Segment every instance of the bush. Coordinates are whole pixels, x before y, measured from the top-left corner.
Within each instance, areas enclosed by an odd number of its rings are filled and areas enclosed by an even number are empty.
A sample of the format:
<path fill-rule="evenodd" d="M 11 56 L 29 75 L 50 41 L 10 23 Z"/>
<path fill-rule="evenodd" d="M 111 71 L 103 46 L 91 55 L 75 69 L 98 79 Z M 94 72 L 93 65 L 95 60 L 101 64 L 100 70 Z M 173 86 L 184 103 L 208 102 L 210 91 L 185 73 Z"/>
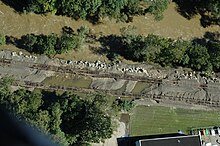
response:
<path fill-rule="evenodd" d="M 128 100 L 116 99 L 114 103 L 113 102 L 113 106 L 115 106 L 121 111 L 129 112 L 127 111 L 130 111 L 133 107 L 134 109 L 135 104 L 133 100 Z"/>
<path fill-rule="evenodd" d="M 0 45 L 4 45 L 6 43 L 6 39 L 4 35 L 0 34 Z"/>
<path fill-rule="evenodd" d="M 197 43 L 194 43 L 190 41 L 178 40 L 169 39 L 150 34 L 149 36 L 134 35 L 130 33 L 126 33 L 126 29 L 124 35 L 118 37 L 120 44 L 118 49 L 114 48 L 109 50 L 111 51 L 108 55 L 113 61 L 117 53 L 127 59 L 140 62 L 158 63 L 162 66 L 166 66 L 175 67 L 180 66 L 187 67 L 191 68 L 195 70 L 202 71 L 211 72 L 213 67 L 217 71 L 220 67 L 219 63 L 220 54 L 220 50 L 219 43 L 210 41 L 203 46 Z"/>
<path fill-rule="evenodd" d="M 156 21 L 157 19 L 158 21 L 163 19 L 163 13 L 167 8 L 170 0 L 154 0 L 152 1 L 148 1 L 148 2 L 150 5 L 148 9 L 147 8 L 147 12 L 148 12 L 153 15 L 154 15 Z"/>
<path fill-rule="evenodd" d="M 62 34 L 59 38 L 58 35 L 53 33 L 48 35 L 42 35 L 44 34 L 37 35 L 33 34 L 29 34 L 22 36 L 19 42 L 22 44 L 18 47 L 21 47 L 27 50 L 27 51 L 36 53 L 40 54 L 53 55 L 60 53 L 65 53 L 73 49 L 77 50 L 80 49 L 85 42 L 85 40 L 90 31 L 88 27 L 84 27 L 84 26 L 78 29 L 76 34 L 70 27 L 64 27 L 63 30 Z"/>

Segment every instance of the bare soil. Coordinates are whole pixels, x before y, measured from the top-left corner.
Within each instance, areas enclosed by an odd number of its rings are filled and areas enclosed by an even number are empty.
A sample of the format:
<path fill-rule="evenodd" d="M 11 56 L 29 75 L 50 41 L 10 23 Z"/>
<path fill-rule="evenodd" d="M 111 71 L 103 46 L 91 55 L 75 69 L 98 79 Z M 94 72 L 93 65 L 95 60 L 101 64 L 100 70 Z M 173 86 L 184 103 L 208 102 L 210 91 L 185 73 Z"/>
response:
<path fill-rule="evenodd" d="M 92 29 L 93 33 L 106 35 L 113 34 L 120 34 L 120 28 L 130 25 L 134 25 L 137 29 L 137 33 L 145 35 L 152 33 L 168 37 L 177 38 L 181 37 L 188 39 L 196 37 L 201 37 L 204 33 L 208 31 L 212 32 L 216 31 L 220 31 L 220 26 L 211 26 L 204 29 L 200 24 L 200 16 L 196 16 L 196 17 L 190 20 L 187 19 L 182 16 L 176 11 L 176 7 L 175 3 L 171 3 L 168 8 L 164 13 L 164 19 L 161 21 L 155 21 L 153 17 L 149 15 L 143 16 L 138 16 L 134 17 L 133 22 L 129 23 L 117 23 L 113 20 L 104 20 L 102 24 L 94 25 L 84 20 L 80 20 L 76 21 L 68 17 L 58 16 L 51 14 L 43 15 L 39 15 L 31 13 L 27 14 L 20 14 L 14 11 L 14 9 L 7 6 L 0 1 L 0 20 L 1 18 L 0 27 L 0 32 L 7 35 L 11 35 L 17 37 L 29 33 L 35 33 L 37 34 L 42 33 L 47 34 L 52 33 L 60 33 L 62 26 L 69 26 L 76 29 L 83 25 L 86 25 Z"/>

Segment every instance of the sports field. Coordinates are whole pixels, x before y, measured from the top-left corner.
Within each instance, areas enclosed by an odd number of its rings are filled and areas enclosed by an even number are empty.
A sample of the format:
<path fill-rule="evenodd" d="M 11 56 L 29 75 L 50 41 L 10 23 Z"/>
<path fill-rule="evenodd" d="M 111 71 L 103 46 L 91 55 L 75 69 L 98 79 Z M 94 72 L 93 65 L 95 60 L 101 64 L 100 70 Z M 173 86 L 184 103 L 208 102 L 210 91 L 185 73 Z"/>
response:
<path fill-rule="evenodd" d="M 213 111 L 197 110 L 173 108 L 157 106 L 149 106 L 151 107 L 143 106 L 137 106 L 133 111 L 133 113 L 131 117 L 130 126 L 130 135 L 134 136 L 141 135 L 149 135 L 154 134 L 171 133 L 176 132 L 179 130 L 181 130 L 186 133 L 188 128 L 191 127 L 201 127 L 212 126 L 217 125 L 215 126 L 220 126 L 220 111 Z"/>

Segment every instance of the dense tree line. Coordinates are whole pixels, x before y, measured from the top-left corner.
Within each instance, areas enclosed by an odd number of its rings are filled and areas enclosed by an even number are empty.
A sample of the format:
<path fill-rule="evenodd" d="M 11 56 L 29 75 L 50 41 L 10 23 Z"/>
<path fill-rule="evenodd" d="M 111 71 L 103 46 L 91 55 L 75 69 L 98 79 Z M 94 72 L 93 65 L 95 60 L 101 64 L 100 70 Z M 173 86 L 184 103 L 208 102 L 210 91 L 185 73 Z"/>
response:
<path fill-rule="evenodd" d="M 158 63 L 162 66 L 178 67 L 179 66 L 188 67 L 198 71 L 205 71 L 209 72 L 214 70 L 215 71 L 219 71 L 220 67 L 220 44 L 218 39 L 207 39 L 187 41 L 179 39 L 176 40 L 168 38 L 165 38 L 151 34 L 147 36 L 136 35 L 124 33 L 124 35 L 120 36 L 116 36 L 112 35 L 112 36 L 101 39 L 103 45 L 106 45 L 108 49 L 108 57 L 112 60 L 117 59 L 119 54 L 120 55 L 127 59 L 139 62 Z M 103 41 L 104 40 L 110 40 L 108 41 Z M 114 44 L 116 45 L 111 45 Z"/>
<path fill-rule="evenodd" d="M 107 138 L 110 138 L 113 131 L 112 116 L 111 112 L 112 110 L 112 103 L 108 101 L 107 97 L 100 95 L 96 95 L 83 99 L 79 96 L 73 93 L 65 92 L 61 94 L 57 94 L 53 92 L 48 92 L 44 91 L 40 92 L 34 91 L 32 92 L 24 89 L 20 89 L 13 92 L 11 92 L 10 87 L 12 80 L 9 78 L 0 79 L 0 105 L 5 107 L 16 114 L 21 119 L 23 119 L 34 125 L 38 126 L 40 130 L 51 135 L 54 140 L 59 143 L 66 146 L 71 145 L 88 145 L 92 142 L 99 142 Z"/>
<path fill-rule="evenodd" d="M 62 33 L 62 34 L 60 37 L 57 35 L 53 33 L 49 35 L 45 35 L 41 34 L 39 35 L 31 34 L 23 35 L 20 40 L 17 40 L 17 46 L 21 48 L 25 49 L 30 52 L 33 52 L 39 54 L 53 55 L 68 52 L 68 51 L 73 49 L 77 50 L 81 48 L 85 42 L 86 36 L 89 32 L 89 31 L 88 27 L 83 26 L 79 28 L 76 33 L 69 27 L 64 27 Z"/>
<path fill-rule="evenodd" d="M 15 0 L 11 1 L 7 0 L 2 0 L 7 3 L 14 7 L 17 7 L 17 10 L 24 11 L 32 12 L 40 14 L 45 14 L 43 13 L 51 12 L 58 15 L 64 15 L 69 16 L 75 19 L 81 18 L 90 20 L 95 23 L 101 19 L 105 17 L 115 18 L 122 21 L 131 21 L 130 18 L 135 15 L 143 15 L 148 12 L 156 16 L 157 19 L 162 17 L 162 12 L 166 9 L 168 4 L 170 0 L 114 0 Z"/>
<path fill-rule="evenodd" d="M 100 20 L 105 17 L 115 18 L 122 21 L 132 21 L 132 16 L 137 15 L 144 15 L 147 13 L 153 14 L 156 20 L 159 20 L 163 18 L 163 10 L 167 9 L 168 5 L 171 0 L 1 0 L 19 11 L 32 12 L 40 14 L 44 14 L 48 12 L 51 12 L 57 15 L 64 15 L 69 16 L 75 19 L 81 18 L 89 20 L 96 23 Z M 220 0 L 190 0 L 186 1 L 182 0 L 173 0 L 177 5 L 177 10 L 185 17 L 190 19 L 197 14 L 201 14 L 201 24 L 205 27 L 214 24 L 220 25 Z"/>

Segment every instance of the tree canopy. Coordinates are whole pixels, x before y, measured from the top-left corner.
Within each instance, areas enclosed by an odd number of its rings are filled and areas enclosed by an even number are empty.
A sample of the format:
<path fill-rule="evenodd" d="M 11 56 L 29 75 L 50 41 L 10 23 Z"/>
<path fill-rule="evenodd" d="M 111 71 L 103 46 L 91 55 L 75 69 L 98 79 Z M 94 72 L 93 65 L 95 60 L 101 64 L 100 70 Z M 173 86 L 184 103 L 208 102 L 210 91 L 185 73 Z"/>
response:
<path fill-rule="evenodd" d="M 52 33 L 48 35 L 44 35 L 42 34 L 38 35 L 32 34 L 23 35 L 17 42 L 18 42 L 18 47 L 25 49 L 30 52 L 33 52 L 39 54 L 45 54 L 50 56 L 51 55 L 59 54 L 68 52 L 70 50 L 74 50 L 72 49 L 78 50 L 82 47 L 86 40 L 86 37 L 90 31 L 88 27 L 84 26 L 82 26 L 76 31 L 78 32 L 74 32 L 72 28 L 68 27 L 63 27 L 61 36 L 59 36 L 56 34 Z"/>
<path fill-rule="evenodd" d="M 40 130 L 51 135 L 56 142 L 66 146 L 71 145 L 83 145 L 88 144 L 92 142 L 98 142 L 102 141 L 107 138 L 110 138 L 113 132 L 112 120 L 111 114 L 106 110 L 107 108 L 111 109 L 110 105 L 107 101 L 105 97 L 101 95 L 96 95 L 83 99 L 79 96 L 75 94 L 69 92 L 65 92 L 62 94 L 58 94 L 50 92 L 29 91 L 24 89 L 19 89 L 11 93 L 10 86 L 12 82 L 10 78 L 4 78 L 0 80 L 0 99 L 0 105 L 4 106 L 12 112 L 18 115 L 19 119 L 23 119 L 34 125 L 38 126 Z"/>
<path fill-rule="evenodd" d="M 145 36 L 133 34 L 130 32 L 125 32 L 120 36 L 112 35 L 108 37 L 104 37 L 103 39 L 100 39 L 101 43 L 108 48 L 107 52 L 115 55 L 106 54 L 108 58 L 109 56 L 111 60 L 116 59 L 115 56 L 119 55 L 124 57 L 126 59 L 132 60 L 137 62 L 156 63 L 160 64 L 162 66 L 179 67 L 177 66 L 187 67 L 197 71 L 205 71 L 210 73 L 212 71 L 219 71 L 220 68 L 219 63 L 220 57 L 219 38 L 218 34 L 214 35 L 215 38 L 204 36 L 203 40 L 196 39 L 189 41 L 178 39 L 176 40 L 155 35 L 151 34 Z"/>
<path fill-rule="evenodd" d="M 75 19 L 86 19 L 92 21 L 93 23 L 97 23 L 105 17 L 114 18 L 118 20 L 127 22 L 132 21 L 131 17 L 135 15 L 144 15 L 149 12 L 149 13 L 154 15 L 156 19 L 160 20 L 163 16 L 162 14 L 169 4 L 169 0 L 153 0 L 155 1 L 147 0 L 19 0 L 15 0 L 11 1 L 7 0 L 2 1 L 12 6 L 17 10 L 23 12 L 21 11 L 33 12 L 39 14 L 44 14 L 50 12 L 59 15 L 63 15 L 71 17 Z"/>

